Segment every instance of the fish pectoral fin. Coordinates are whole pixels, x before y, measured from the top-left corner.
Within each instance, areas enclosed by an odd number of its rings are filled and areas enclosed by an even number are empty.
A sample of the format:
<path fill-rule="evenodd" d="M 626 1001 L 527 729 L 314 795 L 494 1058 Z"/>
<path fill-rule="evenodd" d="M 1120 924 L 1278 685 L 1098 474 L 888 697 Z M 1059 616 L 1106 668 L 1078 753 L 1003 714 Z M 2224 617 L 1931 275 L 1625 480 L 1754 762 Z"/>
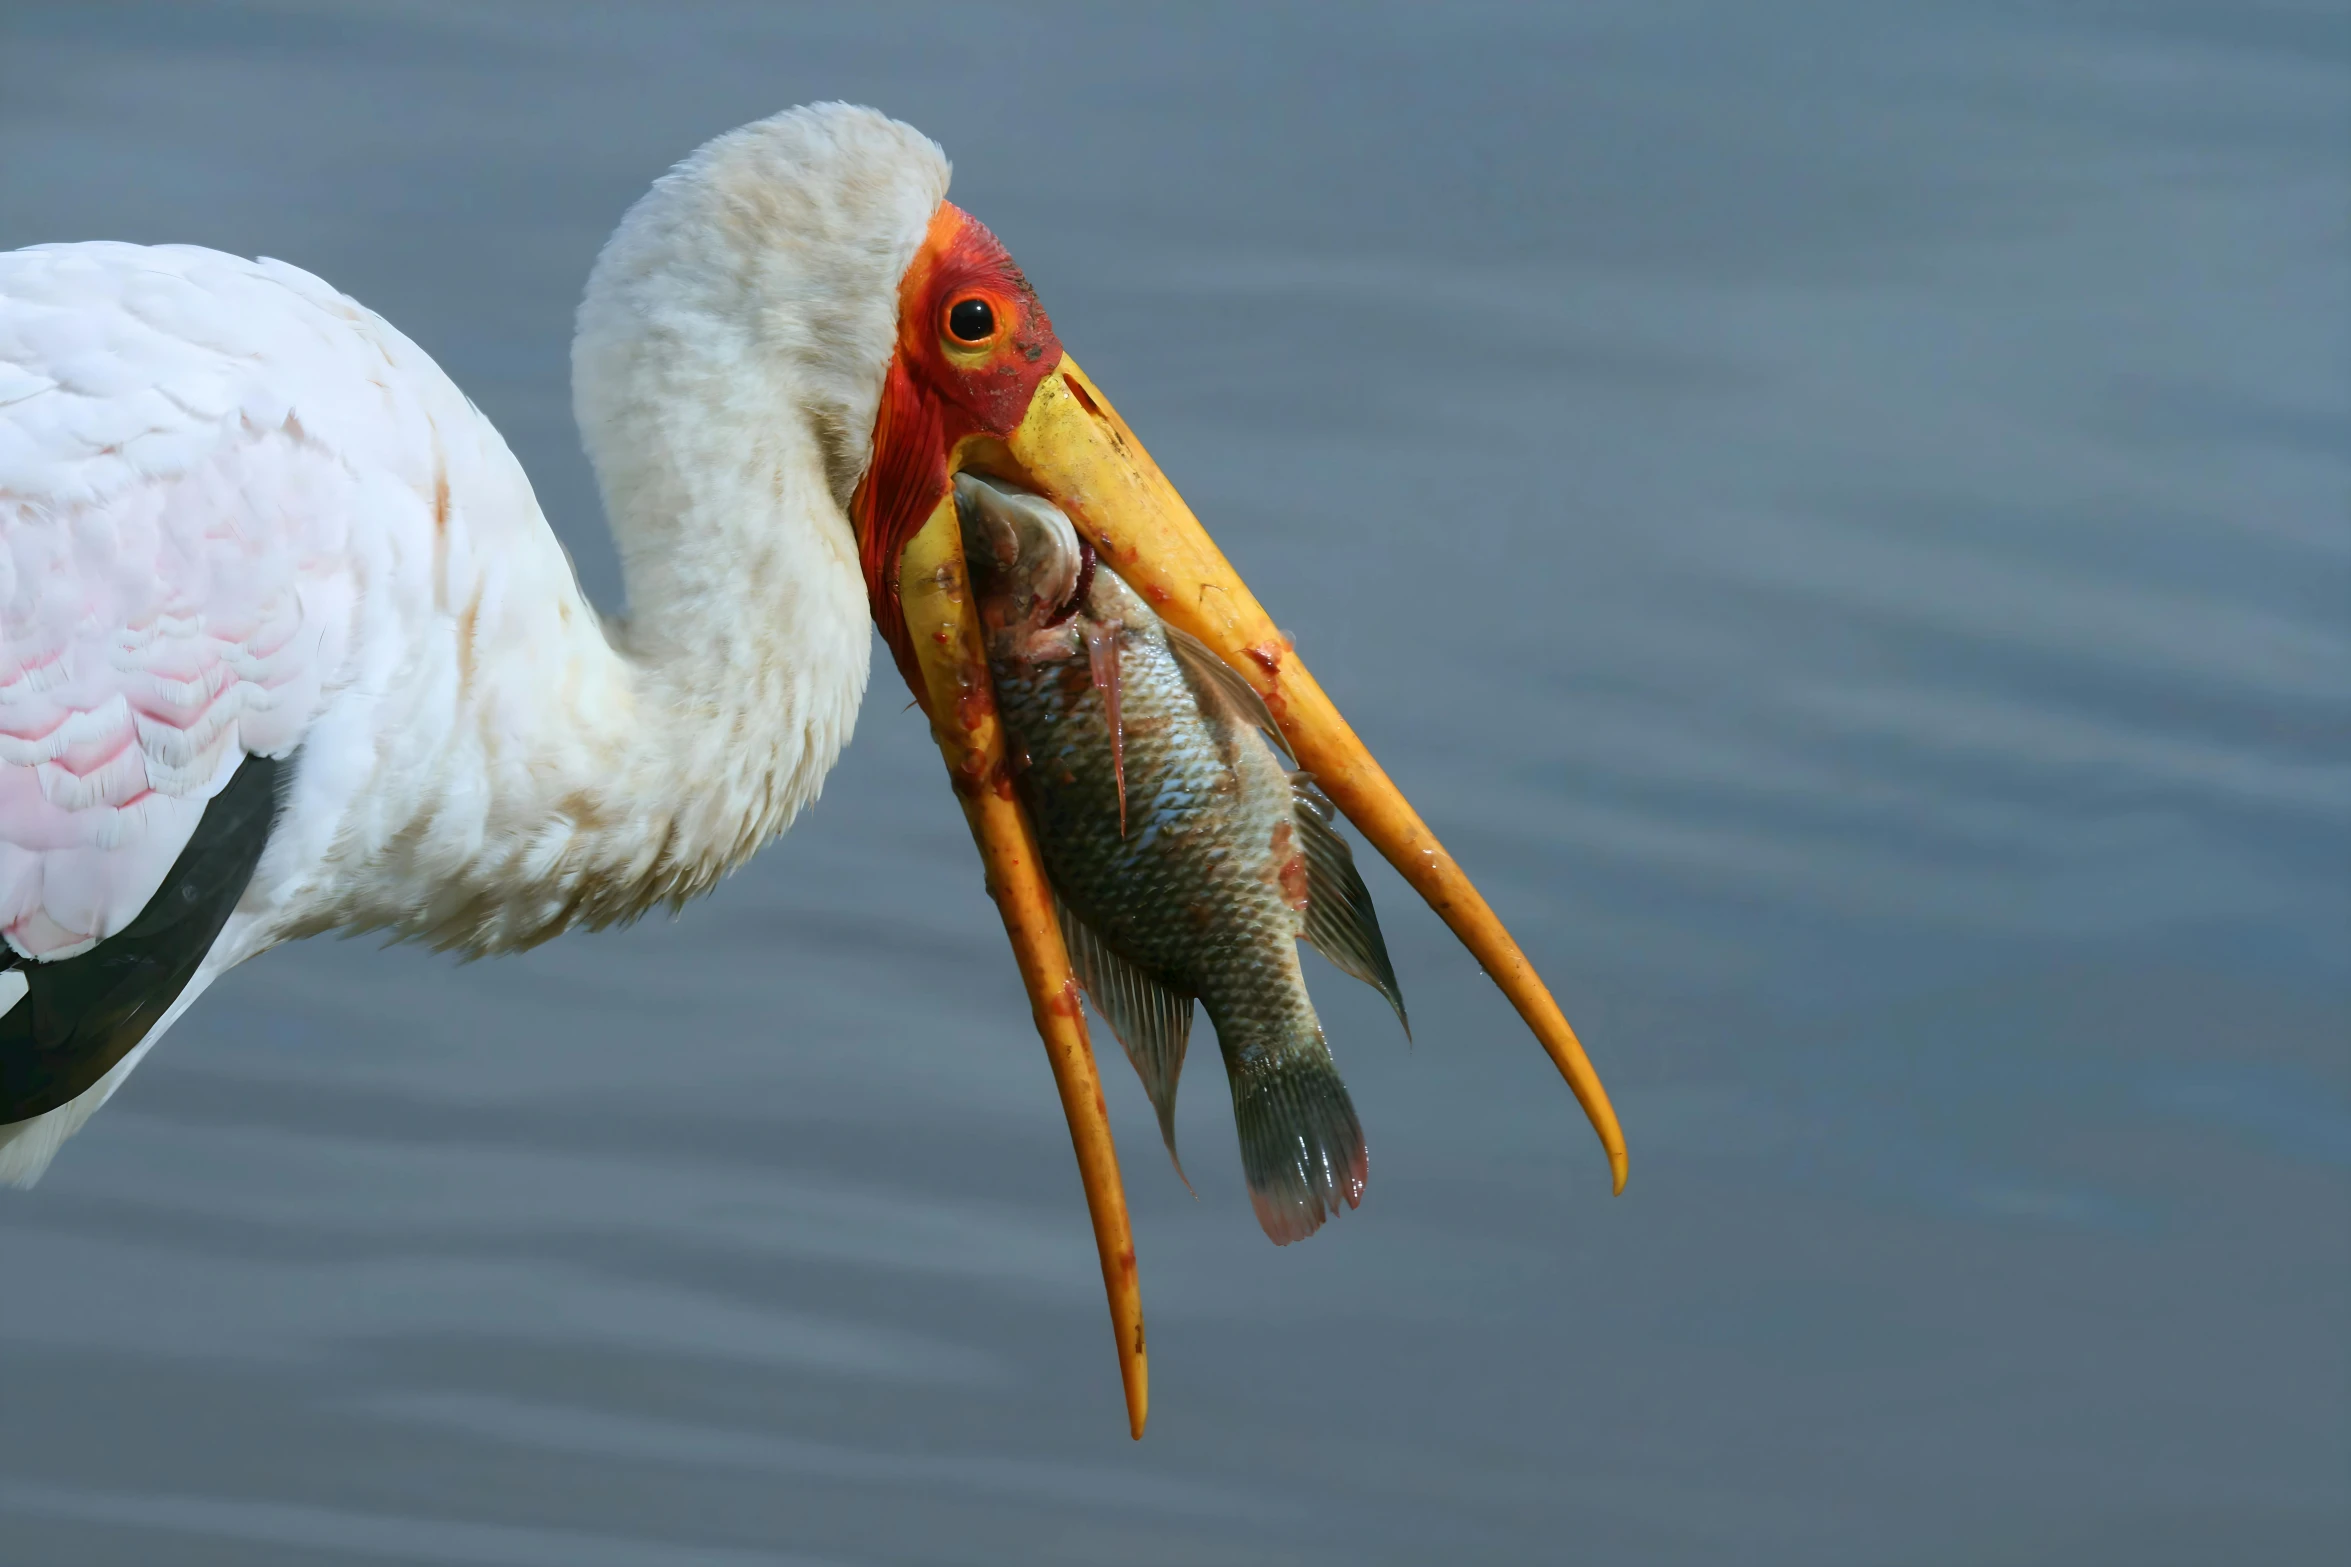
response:
<path fill-rule="evenodd" d="M 1174 1128 L 1175 1101 L 1195 1006 L 1194 998 L 1167 987 L 1112 949 L 1056 893 L 1055 906 L 1073 972 L 1096 1011 L 1116 1035 L 1142 1081 L 1158 1119 L 1163 1138 L 1179 1178 L 1191 1189 L 1177 1152 Z"/>
<path fill-rule="evenodd" d="M 1171 624 L 1163 624 L 1168 646 L 1178 663 L 1204 695 L 1211 691 L 1222 698 L 1243 720 L 1260 728 L 1283 757 L 1295 762 L 1295 757 L 1264 699 L 1243 677 L 1201 640 Z"/>
<path fill-rule="evenodd" d="M 1296 825 L 1307 871 L 1307 901 L 1303 935 L 1337 967 L 1379 990 L 1391 1005 L 1410 1040 L 1409 1019 L 1370 895 L 1355 865 L 1350 848 L 1336 830 L 1336 809 L 1309 773 L 1291 773 Z"/>

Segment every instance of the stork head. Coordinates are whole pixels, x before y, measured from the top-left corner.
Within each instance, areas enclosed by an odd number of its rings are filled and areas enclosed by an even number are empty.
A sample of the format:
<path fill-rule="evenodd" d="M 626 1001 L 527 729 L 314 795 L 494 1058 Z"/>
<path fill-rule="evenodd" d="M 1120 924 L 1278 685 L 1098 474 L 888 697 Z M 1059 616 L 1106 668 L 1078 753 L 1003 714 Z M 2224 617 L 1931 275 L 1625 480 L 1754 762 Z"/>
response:
<path fill-rule="evenodd" d="M 1146 1394 L 1139 1290 L 1119 1174 L 1074 981 L 1028 827 L 1014 798 L 962 557 L 952 489 L 957 472 L 982 472 L 1044 496 L 1164 619 L 1206 642 L 1262 695 L 1302 766 L 1454 930 L 1531 1026 L 1591 1118 L 1621 1190 L 1625 1149 L 1605 1092 L 1558 1008 L 1497 918 L 1355 735 L 1111 403 L 1068 355 L 1033 288 L 995 234 L 945 199 L 948 167 L 938 148 L 911 128 L 868 110 L 834 104 L 794 110 L 718 138 L 665 177 L 624 222 L 596 265 L 575 346 L 575 401 L 616 524 L 693 509 L 705 474 L 739 469 L 762 434 L 727 409 L 754 408 L 791 438 L 753 456 L 775 492 L 817 484 L 852 538 L 866 603 L 939 741 L 999 904 L 1068 1117 L 1102 1258 L 1134 1435 L 1142 1434 Z M 658 554 L 670 541 L 643 527 L 623 553 Z M 733 504 L 763 486 L 734 486 Z"/>

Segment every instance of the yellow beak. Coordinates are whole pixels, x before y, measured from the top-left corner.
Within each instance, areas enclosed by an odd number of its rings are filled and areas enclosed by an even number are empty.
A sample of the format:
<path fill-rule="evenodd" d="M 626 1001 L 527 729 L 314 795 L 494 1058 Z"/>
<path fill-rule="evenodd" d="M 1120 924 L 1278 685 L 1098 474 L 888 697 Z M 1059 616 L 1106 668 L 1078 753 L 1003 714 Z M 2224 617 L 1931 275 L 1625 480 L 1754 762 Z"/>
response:
<path fill-rule="evenodd" d="M 1203 640 L 1262 694 L 1298 759 L 1346 816 L 1443 918 L 1532 1029 L 1580 1103 L 1607 1152 L 1614 1191 L 1622 1192 L 1628 1168 L 1624 1140 L 1604 1088 L 1557 1004 L 1491 908 L 1358 739 L 1131 431 L 1067 356 L 1038 385 L 1023 420 L 1006 442 L 977 437 L 960 445 L 950 463 L 1010 478 L 1054 501 L 1111 567 L 1167 621 Z M 1069 1123 L 1100 1253 L 1133 1435 L 1141 1437 L 1147 1414 L 1147 1365 L 1138 1276 L 1118 1164 L 1076 986 L 1030 829 L 1015 799 L 963 562 L 952 494 L 945 496 L 900 558 L 899 590 L 928 712 L 982 856 L 990 891 L 1000 907 Z"/>

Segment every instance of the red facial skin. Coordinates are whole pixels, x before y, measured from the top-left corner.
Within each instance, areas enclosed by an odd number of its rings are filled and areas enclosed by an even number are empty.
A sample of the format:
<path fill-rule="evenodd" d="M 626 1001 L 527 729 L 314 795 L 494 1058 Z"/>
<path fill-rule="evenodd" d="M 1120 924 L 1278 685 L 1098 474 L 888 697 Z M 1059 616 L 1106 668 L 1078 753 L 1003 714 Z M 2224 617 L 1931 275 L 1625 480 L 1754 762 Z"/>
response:
<path fill-rule="evenodd" d="M 887 372 L 874 428 L 871 463 L 851 502 L 872 615 L 911 689 L 923 691 L 896 586 L 899 556 L 949 490 L 949 459 L 959 443 L 975 434 L 1008 438 L 1024 418 L 1036 387 L 1062 360 L 1062 347 L 1026 278 L 994 235 L 955 206 L 942 202 L 920 249 L 901 281 L 898 347 Z M 994 333 L 982 343 L 964 343 L 949 331 L 948 314 L 959 301 L 984 300 L 994 316 Z"/>

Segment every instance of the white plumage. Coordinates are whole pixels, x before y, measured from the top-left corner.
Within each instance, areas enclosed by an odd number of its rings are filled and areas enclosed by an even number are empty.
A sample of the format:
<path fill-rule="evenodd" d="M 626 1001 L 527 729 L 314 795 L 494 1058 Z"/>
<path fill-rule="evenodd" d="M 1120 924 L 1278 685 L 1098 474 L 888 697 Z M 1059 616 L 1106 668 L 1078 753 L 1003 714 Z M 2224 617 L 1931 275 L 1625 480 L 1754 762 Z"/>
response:
<path fill-rule="evenodd" d="M 0 929 L 22 958 L 58 962 L 122 930 L 158 889 L 211 800 L 248 754 L 292 758 L 282 804 L 257 872 L 194 979 L 134 1052 L 74 1102 L 0 1130 L 0 1180 L 27 1182 L 214 976 L 280 941 L 329 929 L 372 928 L 477 952 L 508 949 L 697 894 L 792 820 L 846 743 L 867 677 L 868 609 L 846 506 L 864 466 L 897 320 L 896 287 L 947 187 L 944 156 L 914 131 L 871 112 L 834 105 L 788 113 L 718 139 L 662 180 L 621 225 L 592 275 L 575 352 L 576 405 L 626 571 L 629 613 L 607 623 L 586 602 L 513 454 L 430 358 L 384 321 L 298 268 L 192 248 L 81 243 L 0 254 Z"/>

